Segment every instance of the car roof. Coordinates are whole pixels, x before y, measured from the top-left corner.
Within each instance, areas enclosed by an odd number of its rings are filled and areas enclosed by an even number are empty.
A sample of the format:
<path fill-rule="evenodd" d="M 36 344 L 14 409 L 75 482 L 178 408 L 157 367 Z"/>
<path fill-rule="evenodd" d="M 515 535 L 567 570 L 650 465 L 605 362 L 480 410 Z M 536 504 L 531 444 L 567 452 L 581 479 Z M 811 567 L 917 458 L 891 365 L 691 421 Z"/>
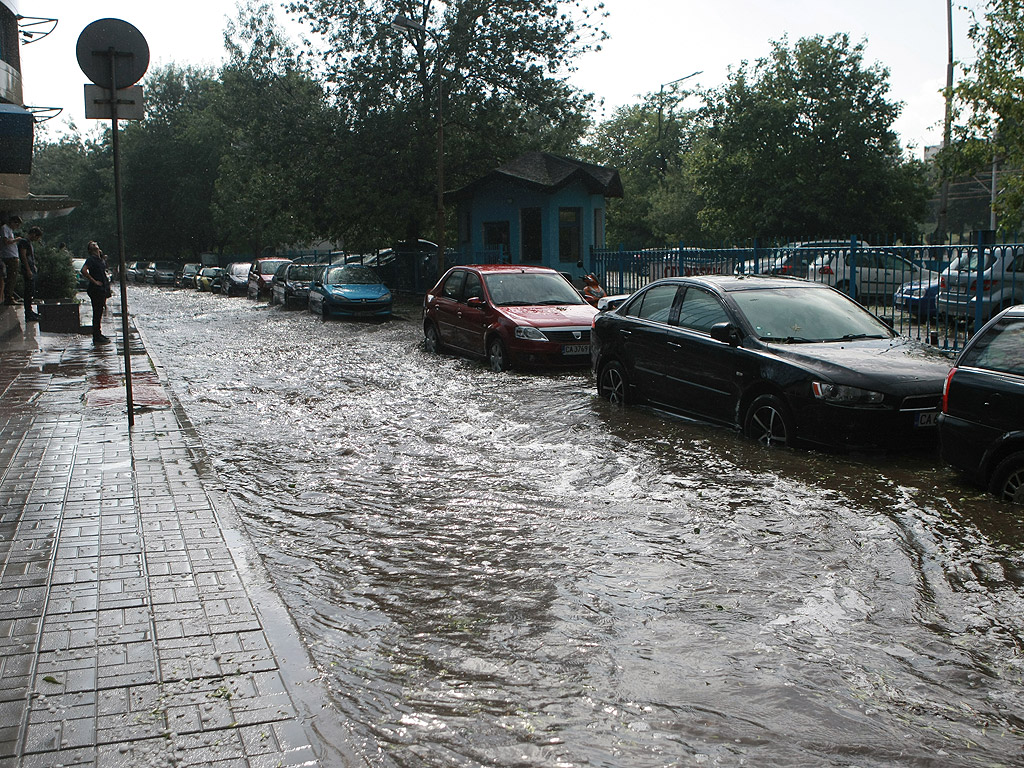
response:
<path fill-rule="evenodd" d="M 775 288 L 782 288 L 805 287 L 813 289 L 831 290 L 828 285 L 788 276 L 712 274 L 665 278 L 656 282 L 665 283 L 697 283 L 723 291 L 759 290 Z"/>
<path fill-rule="evenodd" d="M 510 264 L 487 264 L 483 265 L 459 265 L 459 268 L 472 270 L 484 273 L 538 273 L 559 274 L 559 272 L 550 267 L 518 264 L 514 265 Z"/>

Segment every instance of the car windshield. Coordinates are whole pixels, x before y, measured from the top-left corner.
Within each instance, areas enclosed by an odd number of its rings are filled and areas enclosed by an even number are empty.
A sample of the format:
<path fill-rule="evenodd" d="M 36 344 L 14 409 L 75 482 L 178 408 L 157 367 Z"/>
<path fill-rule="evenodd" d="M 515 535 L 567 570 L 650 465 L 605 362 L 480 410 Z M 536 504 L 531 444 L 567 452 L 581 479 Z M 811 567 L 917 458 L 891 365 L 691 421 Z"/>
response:
<path fill-rule="evenodd" d="M 367 267 L 359 265 L 344 265 L 331 268 L 328 273 L 325 283 L 334 285 L 345 284 L 354 284 L 365 285 L 378 284 L 382 281 L 373 270 Z"/>
<path fill-rule="evenodd" d="M 766 341 L 789 343 L 841 341 L 870 338 L 879 339 L 892 337 L 893 333 L 871 314 L 846 297 L 829 289 L 821 289 L 810 286 L 795 285 L 791 287 L 734 291 L 731 295 L 759 338 Z"/>
<path fill-rule="evenodd" d="M 266 261 L 260 262 L 260 273 L 265 275 L 270 274 L 272 275 L 282 264 L 287 262 L 279 260 L 275 261 Z"/>
<path fill-rule="evenodd" d="M 231 266 L 231 274 L 240 277 L 246 276 L 251 268 L 251 264 L 247 263 L 238 263 Z"/>
<path fill-rule="evenodd" d="M 295 281 L 309 281 L 315 278 L 318 273 L 322 270 L 322 266 L 310 265 L 292 265 L 286 273 L 287 279 Z"/>
<path fill-rule="evenodd" d="M 1024 319 L 1017 317 L 1004 317 L 987 330 L 963 355 L 957 366 L 968 366 L 1024 376 Z"/>
<path fill-rule="evenodd" d="M 584 300 L 561 275 L 554 273 L 532 272 L 504 272 L 484 275 L 484 280 L 493 303 L 498 306 L 572 305 L 584 304 Z"/>

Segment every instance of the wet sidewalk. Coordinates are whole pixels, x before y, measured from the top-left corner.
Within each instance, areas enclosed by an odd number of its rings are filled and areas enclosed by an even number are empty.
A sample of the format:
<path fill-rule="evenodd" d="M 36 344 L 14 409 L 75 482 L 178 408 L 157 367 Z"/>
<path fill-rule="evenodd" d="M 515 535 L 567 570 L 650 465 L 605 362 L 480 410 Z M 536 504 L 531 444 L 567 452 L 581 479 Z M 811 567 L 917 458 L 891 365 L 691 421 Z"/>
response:
<path fill-rule="evenodd" d="M 134 329 L 129 333 L 136 423 L 129 431 L 125 400 L 120 316 L 115 305 L 103 328 L 115 343 L 95 348 L 89 335 L 41 333 L 16 307 L 0 307 L 0 766 L 356 766 L 337 712 L 329 706 L 320 679 L 243 531 L 236 513 L 210 469 L 199 441 Z"/>

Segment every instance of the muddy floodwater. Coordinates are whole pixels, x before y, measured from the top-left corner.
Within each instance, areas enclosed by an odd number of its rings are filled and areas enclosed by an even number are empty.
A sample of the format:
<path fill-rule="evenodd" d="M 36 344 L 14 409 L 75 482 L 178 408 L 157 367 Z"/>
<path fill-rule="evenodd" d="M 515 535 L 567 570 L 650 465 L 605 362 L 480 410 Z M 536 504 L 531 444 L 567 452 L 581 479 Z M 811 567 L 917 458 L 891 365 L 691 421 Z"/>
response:
<path fill-rule="evenodd" d="M 370 766 L 522 766 L 640 768 L 670 766 L 1024 766 L 1024 529 L 1021 512 L 963 484 L 930 453 L 851 457 L 762 448 L 733 433 L 639 409 L 617 409 L 597 397 L 589 371 L 556 374 L 492 373 L 480 363 L 424 352 L 417 303 L 409 302 L 390 323 L 325 322 L 309 313 L 197 292 L 137 287 L 128 295 L 131 309 L 199 434 Z"/>

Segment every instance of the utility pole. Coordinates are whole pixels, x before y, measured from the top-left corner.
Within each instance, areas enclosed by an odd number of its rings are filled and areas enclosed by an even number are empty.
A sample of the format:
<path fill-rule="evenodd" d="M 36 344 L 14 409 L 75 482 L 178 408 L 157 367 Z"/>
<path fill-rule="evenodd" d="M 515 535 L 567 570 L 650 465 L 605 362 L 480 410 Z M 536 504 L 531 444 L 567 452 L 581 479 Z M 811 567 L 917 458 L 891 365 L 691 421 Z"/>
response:
<path fill-rule="evenodd" d="M 954 68 L 952 16 L 952 0 L 947 0 L 947 32 L 948 44 L 947 73 L 945 93 L 945 112 L 942 149 L 944 153 L 949 148 L 951 140 L 952 105 Z M 947 233 L 949 186 L 948 172 L 943 167 L 940 194 L 940 201 L 935 236 L 945 241 Z"/>

